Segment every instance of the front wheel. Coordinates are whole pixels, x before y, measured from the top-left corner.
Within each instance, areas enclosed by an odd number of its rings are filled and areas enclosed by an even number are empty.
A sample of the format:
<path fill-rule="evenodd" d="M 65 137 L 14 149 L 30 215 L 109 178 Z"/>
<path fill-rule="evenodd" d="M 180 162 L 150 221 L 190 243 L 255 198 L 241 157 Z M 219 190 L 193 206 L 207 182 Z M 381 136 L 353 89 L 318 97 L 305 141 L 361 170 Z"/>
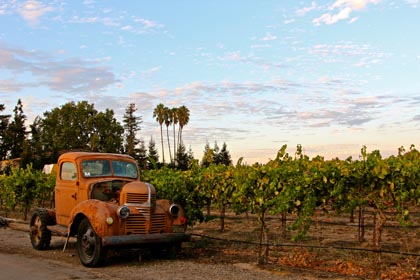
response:
<path fill-rule="evenodd" d="M 36 209 L 33 213 L 31 217 L 30 224 L 30 238 L 33 248 L 39 250 L 43 250 L 47 249 L 50 245 L 51 239 L 51 231 L 46 228 L 50 219 L 47 209 Z"/>
<path fill-rule="evenodd" d="M 80 260 L 83 265 L 87 267 L 94 267 L 101 266 L 105 262 L 106 254 L 106 249 L 102 246 L 101 242 L 101 238 L 97 235 L 90 223 L 88 219 L 83 219 L 80 224 L 78 228 L 77 237 L 77 249 Z"/>

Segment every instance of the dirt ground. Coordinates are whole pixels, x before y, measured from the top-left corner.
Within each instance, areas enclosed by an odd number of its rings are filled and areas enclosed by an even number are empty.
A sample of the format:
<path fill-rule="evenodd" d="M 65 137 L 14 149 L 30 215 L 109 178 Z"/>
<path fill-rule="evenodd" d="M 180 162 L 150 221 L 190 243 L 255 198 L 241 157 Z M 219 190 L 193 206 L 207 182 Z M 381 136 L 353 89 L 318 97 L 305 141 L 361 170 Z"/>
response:
<path fill-rule="evenodd" d="M 182 252 L 171 258 L 155 257 L 145 250 L 113 251 L 109 253 L 106 267 L 91 269 L 85 268 L 80 264 L 75 247 L 75 239 L 71 239 L 65 252 L 61 251 L 66 240 L 62 237 L 53 237 L 50 250 L 40 251 L 32 249 L 28 235 L 28 225 L 20 220 L 9 223 L 8 227 L 0 229 L 0 253 L 31 258 L 61 264 L 55 267 L 90 273 L 92 279 L 138 279 L 139 275 L 144 279 L 309 279 L 420 279 L 420 235 L 418 227 L 402 228 L 390 217 L 382 234 L 382 253 L 371 251 L 372 228 L 368 226 L 371 221 L 368 216 L 365 236 L 367 241 L 360 243 L 357 239 L 357 224 L 349 222 L 349 218 L 345 215 L 334 216 L 318 213 L 316 221 L 303 241 L 296 243 L 290 242 L 290 234 L 284 238 L 279 234 L 280 218 L 272 217 L 268 219 L 268 243 L 272 245 L 261 248 L 265 252 L 266 259 L 264 265 L 258 265 L 258 225 L 256 218 L 231 214 L 227 217 L 224 232 L 220 232 L 220 220 L 216 218 L 204 223 L 198 224 L 188 230 L 192 235 L 191 242 L 183 244 Z M 74 275 L 66 279 L 87 278 Z M 292 222 L 293 217 L 289 217 L 288 225 Z M 414 224 L 420 224 L 415 217 Z M 405 254 L 395 254 L 401 251 Z"/>
<path fill-rule="evenodd" d="M 212 248 L 201 254 L 186 246 L 183 251 L 174 258 L 169 259 L 152 257 L 146 252 L 132 251 L 110 252 L 106 267 L 89 269 L 82 266 L 79 261 L 75 248 L 75 240 L 71 239 L 65 252 L 62 251 L 65 239 L 61 237 L 53 237 L 51 248 L 45 251 L 38 251 L 31 248 L 26 224 L 16 223 L 10 223 L 8 227 L 0 230 L 0 264 L 3 257 L 11 262 L 2 265 L 2 276 L 13 275 L 10 279 L 27 279 L 30 272 L 32 279 L 138 279 L 187 279 L 299 279 L 318 279 L 321 274 L 317 274 L 310 271 L 280 270 L 276 271 L 260 267 L 252 262 L 247 262 L 243 259 L 236 261 L 218 256 L 217 248 Z M 339 275 L 331 276 L 327 279 L 350 279 Z M 141 261 L 139 261 L 139 253 L 141 253 Z"/>
<path fill-rule="evenodd" d="M 270 245 L 262 248 L 262 253 L 266 252 L 266 260 L 264 268 L 273 271 L 281 271 L 294 269 L 298 272 L 310 270 L 315 273 L 321 273 L 322 277 L 335 277 L 339 275 L 349 277 L 358 277 L 362 279 L 420 279 L 420 215 L 416 212 L 412 212 L 411 223 L 408 227 L 399 226 L 395 213 L 386 213 L 386 223 L 382 230 L 380 247 L 375 249 L 372 244 L 373 240 L 373 233 L 374 213 L 368 209 L 365 210 L 364 219 L 364 240 L 359 243 L 359 236 L 358 217 L 356 212 L 352 222 L 348 213 L 339 215 L 332 212 L 319 209 L 314 216 L 314 221 L 305 238 L 298 242 L 291 242 L 291 237 L 297 232 L 287 231 L 286 236 L 282 236 L 280 217 L 267 217 L 267 241 Z M 198 225 L 192 229 L 193 233 L 225 240 L 246 242 L 236 242 L 212 241 L 212 246 L 219 243 L 221 247 L 218 253 L 223 252 L 225 258 L 230 254 L 233 260 L 247 256 L 248 261 L 257 262 L 258 250 L 259 246 L 255 244 L 258 240 L 259 229 L 255 217 L 239 216 L 230 213 L 227 218 L 224 232 L 220 232 L 220 222 L 218 218 L 203 224 Z M 292 215 L 287 215 L 287 227 L 291 226 L 296 218 Z M 254 243 L 251 247 L 248 242 Z"/>

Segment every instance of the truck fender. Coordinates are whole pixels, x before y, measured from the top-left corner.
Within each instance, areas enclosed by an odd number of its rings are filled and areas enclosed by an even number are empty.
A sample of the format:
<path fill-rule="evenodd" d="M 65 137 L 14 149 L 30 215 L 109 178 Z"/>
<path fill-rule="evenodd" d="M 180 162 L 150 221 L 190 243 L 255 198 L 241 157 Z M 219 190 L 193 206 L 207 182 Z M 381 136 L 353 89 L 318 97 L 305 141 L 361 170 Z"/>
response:
<path fill-rule="evenodd" d="M 83 219 L 87 218 L 98 236 L 101 237 L 112 235 L 117 235 L 119 231 L 119 219 L 116 210 L 118 206 L 98 200 L 87 200 L 83 201 L 75 206 L 70 213 L 69 235 L 72 236 L 76 235 L 78 226 Z M 113 223 L 108 225 L 107 220 L 108 218 L 112 218 Z"/>

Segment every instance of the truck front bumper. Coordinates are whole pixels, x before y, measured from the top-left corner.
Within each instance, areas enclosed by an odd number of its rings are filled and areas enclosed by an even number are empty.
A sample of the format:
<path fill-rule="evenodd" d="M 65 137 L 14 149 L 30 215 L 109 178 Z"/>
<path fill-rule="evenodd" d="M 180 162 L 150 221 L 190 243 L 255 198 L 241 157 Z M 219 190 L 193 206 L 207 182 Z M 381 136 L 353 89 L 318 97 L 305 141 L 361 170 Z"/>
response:
<path fill-rule="evenodd" d="M 134 234 L 130 235 L 110 236 L 102 237 L 102 247 L 111 247 L 138 246 L 145 246 L 151 244 L 179 243 L 190 240 L 190 235 L 186 233 L 159 233 L 157 234 L 134 235 Z"/>

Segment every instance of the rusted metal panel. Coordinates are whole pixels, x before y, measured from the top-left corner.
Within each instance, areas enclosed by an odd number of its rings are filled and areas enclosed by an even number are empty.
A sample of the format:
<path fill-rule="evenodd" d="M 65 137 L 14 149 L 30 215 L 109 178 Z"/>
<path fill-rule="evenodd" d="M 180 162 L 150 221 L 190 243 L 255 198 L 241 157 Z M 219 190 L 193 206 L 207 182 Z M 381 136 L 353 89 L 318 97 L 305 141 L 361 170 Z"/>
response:
<path fill-rule="evenodd" d="M 113 204 L 97 200 L 85 200 L 74 207 L 70 214 L 70 220 L 72 224 L 75 218 L 80 214 L 88 218 L 97 235 L 101 237 L 108 235 L 120 235 L 121 233 L 119 219 L 116 212 L 118 205 Z M 108 217 L 112 218 L 114 222 L 110 225 L 105 222 Z"/>

